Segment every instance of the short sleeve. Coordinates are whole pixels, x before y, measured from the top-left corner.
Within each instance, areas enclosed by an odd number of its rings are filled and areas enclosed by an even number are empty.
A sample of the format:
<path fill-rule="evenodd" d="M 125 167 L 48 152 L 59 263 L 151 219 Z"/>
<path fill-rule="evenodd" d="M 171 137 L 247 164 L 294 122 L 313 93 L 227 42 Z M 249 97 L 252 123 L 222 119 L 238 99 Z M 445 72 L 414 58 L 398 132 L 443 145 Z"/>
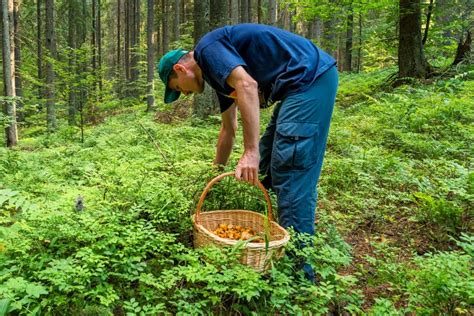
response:
<path fill-rule="evenodd" d="M 200 66 L 210 79 L 218 84 L 223 91 L 229 90 L 229 88 L 226 81 L 232 70 L 239 66 L 246 68 L 248 67 L 242 58 L 231 44 L 223 38 L 211 43 L 202 49 L 199 56 L 200 62 Z"/>

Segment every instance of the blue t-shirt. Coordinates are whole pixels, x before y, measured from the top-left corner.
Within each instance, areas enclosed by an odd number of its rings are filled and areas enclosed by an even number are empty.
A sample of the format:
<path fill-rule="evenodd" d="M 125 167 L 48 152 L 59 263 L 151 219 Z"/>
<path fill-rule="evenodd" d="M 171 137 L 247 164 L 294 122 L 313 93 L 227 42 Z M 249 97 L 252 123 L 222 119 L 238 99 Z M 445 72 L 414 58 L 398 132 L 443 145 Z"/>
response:
<path fill-rule="evenodd" d="M 232 104 L 234 100 L 228 96 L 235 90 L 225 82 L 234 68 L 241 66 L 258 82 L 261 106 L 265 106 L 269 103 L 280 100 L 287 95 L 297 92 L 301 92 L 310 87 L 313 82 L 336 62 L 332 57 L 316 46 L 309 40 L 297 35 L 275 27 L 258 24 L 241 24 L 232 26 L 226 26 L 215 30 L 203 36 L 195 48 L 194 57 L 202 71 L 204 80 L 216 91 L 219 99 L 221 112 L 227 110 Z"/>

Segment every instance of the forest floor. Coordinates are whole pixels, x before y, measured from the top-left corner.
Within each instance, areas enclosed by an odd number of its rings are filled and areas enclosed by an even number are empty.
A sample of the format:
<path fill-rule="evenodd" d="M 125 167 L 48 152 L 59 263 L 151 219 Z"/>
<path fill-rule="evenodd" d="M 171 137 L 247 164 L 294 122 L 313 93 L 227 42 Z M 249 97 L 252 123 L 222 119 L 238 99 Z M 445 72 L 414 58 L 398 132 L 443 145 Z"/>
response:
<path fill-rule="evenodd" d="M 97 108 L 97 117 L 86 120 L 84 143 L 77 128 L 61 128 L 56 134 L 47 134 L 35 125 L 20 129 L 20 145 L 12 150 L 0 149 L 0 303 L 4 297 L 17 310 L 39 310 L 52 314 L 67 310 L 69 314 L 139 314 L 138 309 L 146 314 L 180 313 L 257 314 L 340 313 L 382 315 L 472 313 L 473 208 L 472 144 L 474 140 L 474 69 L 468 69 L 457 76 L 422 84 L 405 85 L 389 91 L 378 88 L 391 71 L 342 75 L 324 163 L 318 189 L 317 230 L 314 249 L 301 253 L 314 265 L 321 283 L 314 287 L 291 268 L 294 262 L 282 259 L 271 273 L 263 276 L 230 264 L 226 253 L 203 252 L 193 249 L 190 216 L 203 189 L 209 180 L 219 172 L 211 167 L 221 120 L 218 114 L 204 120 L 193 117 L 191 99 L 185 98 L 171 106 L 160 104 L 155 114 L 143 113 L 144 106 Z M 207 209 L 261 209 L 261 202 L 245 197 L 234 183 L 223 181 L 206 202 Z M 242 131 L 240 127 L 227 171 L 233 170 L 242 152 Z M 271 108 L 261 111 L 262 132 L 272 113 Z M 78 200 L 85 206 L 78 211 Z"/>

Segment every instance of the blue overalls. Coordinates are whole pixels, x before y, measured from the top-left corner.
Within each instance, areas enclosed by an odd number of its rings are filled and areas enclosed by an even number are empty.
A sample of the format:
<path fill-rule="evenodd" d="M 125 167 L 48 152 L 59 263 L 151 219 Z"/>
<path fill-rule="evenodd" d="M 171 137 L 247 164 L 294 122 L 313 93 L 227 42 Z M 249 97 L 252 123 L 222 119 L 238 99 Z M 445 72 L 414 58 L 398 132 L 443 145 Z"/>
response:
<path fill-rule="evenodd" d="M 258 24 L 242 24 L 220 28 L 207 34 L 198 43 L 194 52 L 194 57 L 201 69 L 205 80 L 216 90 L 222 113 L 235 102 L 229 97 L 233 90 L 225 81 L 235 67 L 242 66 L 257 82 L 264 100 L 280 101 L 275 107 L 270 123 L 260 141 L 260 172 L 268 176 L 264 182 L 273 189 L 277 196 L 279 223 L 284 227 L 293 227 L 296 232 L 314 235 L 315 212 L 317 196 L 316 186 L 320 175 L 338 83 L 338 75 L 334 59 L 305 38 L 277 28 Z M 315 277 L 310 265 L 305 265 L 303 269 L 308 280 Z"/>

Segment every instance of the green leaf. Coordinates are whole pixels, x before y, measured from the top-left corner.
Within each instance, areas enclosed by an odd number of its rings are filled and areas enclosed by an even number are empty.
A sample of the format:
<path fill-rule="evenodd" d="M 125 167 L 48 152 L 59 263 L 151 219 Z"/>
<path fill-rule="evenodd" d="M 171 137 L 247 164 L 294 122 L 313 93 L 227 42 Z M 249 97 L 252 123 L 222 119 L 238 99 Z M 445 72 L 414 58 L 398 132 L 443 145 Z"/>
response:
<path fill-rule="evenodd" d="M 8 299 L 4 299 L 0 300 L 0 316 L 6 316 L 9 311 L 10 304 L 10 300 Z"/>
<path fill-rule="evenodd" d="M 36 298 L 39 298 L 39 296 L 44 294 L 48 294 L 48 292 L 44 286 L 32 284 L 28 284 L 28 285 L 26 288 L 26 292 L 27 294 Z"/>

